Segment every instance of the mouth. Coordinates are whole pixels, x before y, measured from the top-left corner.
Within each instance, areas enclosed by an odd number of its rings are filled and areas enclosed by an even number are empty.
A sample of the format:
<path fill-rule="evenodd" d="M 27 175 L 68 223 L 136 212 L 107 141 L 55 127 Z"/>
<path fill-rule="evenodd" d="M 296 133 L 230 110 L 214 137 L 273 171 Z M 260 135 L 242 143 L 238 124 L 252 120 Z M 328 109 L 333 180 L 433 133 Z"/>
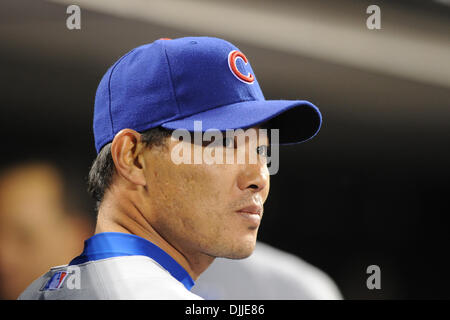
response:
<path fill-rule="evenodd" d="M 261 221 L 263 212 L 263 207 L 259 205 L 253 204 L 254 205 L 247 206 L 236 211 L 238 215 L 245 219 L 246 221 L 252 225 L 251 229 L 254 229 L 258 227 Z"/>
<path fill-rule="evenodd" d="M 236 211 L 246 214 L 262 216 L 263 210 L 262 206 L 254 204 L 255 205 L 251 205 L 238 210 Z"/>

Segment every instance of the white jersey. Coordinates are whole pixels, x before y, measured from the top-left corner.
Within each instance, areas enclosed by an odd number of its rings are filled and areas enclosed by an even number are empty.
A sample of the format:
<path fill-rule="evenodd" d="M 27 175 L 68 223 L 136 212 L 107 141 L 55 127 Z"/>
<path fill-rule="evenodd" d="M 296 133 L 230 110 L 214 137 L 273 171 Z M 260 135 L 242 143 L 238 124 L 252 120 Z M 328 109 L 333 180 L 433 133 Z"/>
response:
<path fill-rule="evenodd" d="M 255 249 L 251 256 L 241 260 L 233 260 L 221 258 L 217 258 L 209 268 L 201 274 L 192 291 L 206 299 L 237 299 L 262 300 L 275 299 L 328 300 L 342 299 L 342 295 L 336 285 L 330 277 L 320 270 L 296 256 L 285 252 L 258 241 Z"/>
<path fill-rule="evenodd" d="M 70 264 L 51 268 L 48 272 L 36 280 L 20 295 L 19 299 L 25 300 L 82 299 L 173 299 L 179 300 L 186 299 L 203 299 L 189 291 L 195 283 L 185 269 L 180 266 L 174 259 L 154 244 L 138 236 L 122 233 L 108 232 L 97 234 L 85 241 L 85 247 L 83 253 L 74 259 Z"/>

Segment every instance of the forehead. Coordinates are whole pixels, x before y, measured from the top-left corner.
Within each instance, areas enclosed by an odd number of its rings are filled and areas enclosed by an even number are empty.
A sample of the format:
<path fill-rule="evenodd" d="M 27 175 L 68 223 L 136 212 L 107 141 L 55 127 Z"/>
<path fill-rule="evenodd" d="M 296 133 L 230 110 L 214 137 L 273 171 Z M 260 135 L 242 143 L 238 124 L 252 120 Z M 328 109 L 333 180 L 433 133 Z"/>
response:
<path fill-rule="evenodd" d="M 234 134 L 236 138 L 247 137 L 249 138 L 247 139 L 258 139 L 259 144 L 260 143 L 267 143 L 268 141 L 268 129 L 260 126 L 256 126 L 245 129 L 238 129 L 233 132 L 236 134 Z"/>
<path fill-rule="evenodd" d="M 269 138 L 270 129 L 260 126 L 254 126 L 249 128 L 243 129 L 242 128 L 236 129 L 229 129 L 225 131 L 210 129 L 204 132 L 192 132 L 185 129 L 178 129 L 173 131 L 170 137 L 167 137 L 168 141 L 175 142 L 191 142 L 195 144 L 204 144 L 209 142 L 214 141 L 220 138 L 226 139 L 231 138 L 239 139 L 240 142 L 245 136 L 246 141 L 251 140 L 257 140 L 258 143 L 268 143 L 269 141 L 268 136 Z"/>

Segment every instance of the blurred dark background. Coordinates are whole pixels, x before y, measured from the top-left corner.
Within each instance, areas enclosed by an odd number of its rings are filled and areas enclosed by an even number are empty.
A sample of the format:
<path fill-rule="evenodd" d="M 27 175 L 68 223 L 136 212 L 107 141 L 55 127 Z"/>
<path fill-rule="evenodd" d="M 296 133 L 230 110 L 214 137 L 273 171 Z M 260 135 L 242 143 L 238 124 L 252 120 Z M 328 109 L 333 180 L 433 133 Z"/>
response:
<path fill-rule="evenodd" d="M 0 4 L 0 93 L 1 167 L 32 159 L 50 160 L 64 171 L 77 195 L 77 203 L 93 213 L 93 207 L 83 190 L 89 167 L 96 155 L 93 141 L 92 118 L 95 92 L 99 81 L 109 66 L 133 47 L 164 37 L 173 38 L 192 35 L 202 35 L 222 37 L 236 44 L 248 57 L 267 99 L 302 99 L 311 101 L 320 108 L 324 118 L 322 130 L 316 138 L 301 145 L 281 149 L 280 170 L 271 180 L 271 190 L 259 236 L 260 240 L 297 255 L 328 273 L 335 280 L 346 299 L 415 299 L 450 298 L 449 258 L 447 254 L 450 237 L 449 198 L 450 186 L 450 3 L 446 1 L 312 1 L 205 1 L 65 1 L 3 0 Z M 81 30 L 68 30 L 66 8 L 70 3 L 81 6 Z M 368 290 L 366 268 L 373 263 L 381 267 L 381 290 Z M 376 3 L 381 9 L 381 30 L 368 30 L 366 7 Z"/>

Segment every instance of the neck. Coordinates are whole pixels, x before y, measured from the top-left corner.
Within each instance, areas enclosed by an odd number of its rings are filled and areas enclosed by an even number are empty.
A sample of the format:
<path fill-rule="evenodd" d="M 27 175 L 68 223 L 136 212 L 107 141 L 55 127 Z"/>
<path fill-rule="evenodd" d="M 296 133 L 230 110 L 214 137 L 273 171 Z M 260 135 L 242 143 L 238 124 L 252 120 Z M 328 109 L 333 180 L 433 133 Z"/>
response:
<path fill-rule="evenodd" d="M 133 234 L 143 238 L 151 242 L 156 245 L 168 254 L 186 270 L 195 282 L 201 273 L 208 268 L 215 258 L 199 252 L 195 253 L 184 251 L 167 242 L 162 235 L 158 233 L 146 219 L 140 210 L 128 199 L 124 199 L 113 194 L 107 194 L 99 209 L 95 234 L 106 232 L 117 232 Z"/>

